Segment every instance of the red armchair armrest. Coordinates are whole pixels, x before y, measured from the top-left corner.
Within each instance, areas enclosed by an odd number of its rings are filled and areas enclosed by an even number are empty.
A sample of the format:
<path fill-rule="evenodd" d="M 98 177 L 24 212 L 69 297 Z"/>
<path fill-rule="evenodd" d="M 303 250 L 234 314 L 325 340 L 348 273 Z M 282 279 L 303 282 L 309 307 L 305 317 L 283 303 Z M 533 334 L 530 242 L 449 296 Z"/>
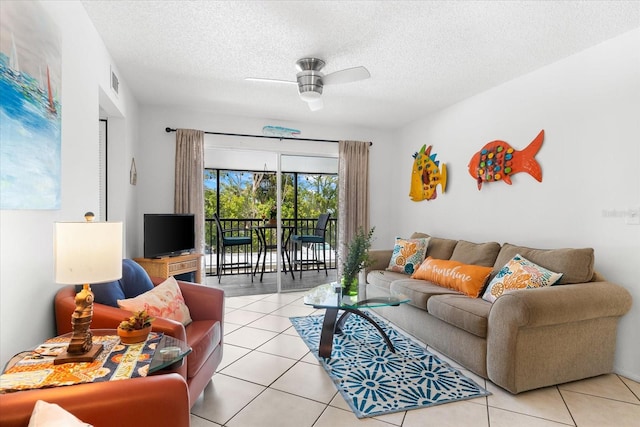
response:
<path fill-rule="evenodd" d="M 36 401 L 41 400 L 57 404 L 83 421 L 98 427 L 120 426 L 119 427 L 156 425 L 161 426 L 188 427 L 190 422 L 190 410 L 189 395 L 186 382 L 179 374 L 161 375 L 117 381 L 84 384 L 0 394 L 0 424 L 4 427 L 27 427 Z"/>

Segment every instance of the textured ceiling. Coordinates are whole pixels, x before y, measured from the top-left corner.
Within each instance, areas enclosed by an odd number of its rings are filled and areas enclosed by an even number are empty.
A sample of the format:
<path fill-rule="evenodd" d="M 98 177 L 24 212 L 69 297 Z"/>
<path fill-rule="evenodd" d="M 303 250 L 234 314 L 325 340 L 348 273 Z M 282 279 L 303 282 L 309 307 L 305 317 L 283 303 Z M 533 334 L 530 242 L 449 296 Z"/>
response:
<path fill-rule="evenodd" d="M 113 58 L 121 76 L 142 105 L 166 105 L 227 114 L 317 123 L 354 125 L 392 129 L 640 26 L 640 2 L 636 1 L 214 1 L 82 1 L 84 6 Z M 251 76 L 295 81 L 295 60 L 312 55 L 326 61 L 325 73 L 360 65 L 366 66 L 372 78 L 359 82 L 324 87 L 324 109 L 313 112 L 300 100 L 295 86 L 243 80 Z"/>

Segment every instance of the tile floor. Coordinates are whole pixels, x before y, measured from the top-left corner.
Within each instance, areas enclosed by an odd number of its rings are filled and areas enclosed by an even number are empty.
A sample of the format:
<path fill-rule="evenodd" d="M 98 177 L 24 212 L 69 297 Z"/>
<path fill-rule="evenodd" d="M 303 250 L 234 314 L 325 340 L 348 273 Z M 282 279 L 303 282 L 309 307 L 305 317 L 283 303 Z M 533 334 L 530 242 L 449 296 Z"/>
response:
<path fill-rule="evenodd" d="M 288 317 L 314 314 L 316 310 L 301 303 L 303 292 L 294 293 L 229 297 L 226 301 L 224 357 L 217 373 L 192 408 L 191 423 L 193 427 L 227 426 L 232 427 L 300 427 L 357 426 L 390 427 L 438 426 L 493 427 L 528 426 L 543 427 L 578 426 L 611 427 L 640 426 L 640 383 L 612 374 L 524 393 L 514 396 L 444 358 L 491 392 L 491 396 L 360 420 L 355 417 L 315 358 L 293 328 Z"/>

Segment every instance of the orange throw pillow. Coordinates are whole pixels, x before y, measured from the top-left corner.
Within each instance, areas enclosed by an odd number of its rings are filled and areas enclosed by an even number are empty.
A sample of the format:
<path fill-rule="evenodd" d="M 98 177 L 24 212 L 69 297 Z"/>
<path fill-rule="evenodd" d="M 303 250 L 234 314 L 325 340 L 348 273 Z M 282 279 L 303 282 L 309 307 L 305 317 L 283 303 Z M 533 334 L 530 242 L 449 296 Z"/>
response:
<path fill-rule="evenodd" d="M 461 292 L 470 297 L 478 297 L 493 268 L 474 265 L 468 265 L 456 261 L 435 259 L 428 256 L 425 260 L 411 277 L 413 279 L 420 279 L 429 281 L 439 286 L 455 290 Z"/>

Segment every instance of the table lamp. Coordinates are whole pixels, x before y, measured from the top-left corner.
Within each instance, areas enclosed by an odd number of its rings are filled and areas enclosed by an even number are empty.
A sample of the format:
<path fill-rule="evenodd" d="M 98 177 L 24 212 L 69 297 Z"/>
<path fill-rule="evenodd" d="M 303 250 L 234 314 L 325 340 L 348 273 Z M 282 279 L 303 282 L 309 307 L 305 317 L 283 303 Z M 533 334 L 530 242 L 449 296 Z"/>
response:
<path fill-rule="evenodd" d="M 93 213 L 89 212 L 85 214 L 86 222 L 55 222 L 54 250 L 55 280 L 57 284 L 83 284 L 83 288 L 75 297 L 76 306 L 71 320 L 73 328 L 72 336 L 67 350 L 54 359 L 54 365 L 72 362 L 91 362 L 99 355 L 103 348 L 102 344 L 93 344 L 90 328 L 93 312 L 93 295 L 89 283 L 104 283 L 122 278 L 122 222 L 93 222 Z"/>

